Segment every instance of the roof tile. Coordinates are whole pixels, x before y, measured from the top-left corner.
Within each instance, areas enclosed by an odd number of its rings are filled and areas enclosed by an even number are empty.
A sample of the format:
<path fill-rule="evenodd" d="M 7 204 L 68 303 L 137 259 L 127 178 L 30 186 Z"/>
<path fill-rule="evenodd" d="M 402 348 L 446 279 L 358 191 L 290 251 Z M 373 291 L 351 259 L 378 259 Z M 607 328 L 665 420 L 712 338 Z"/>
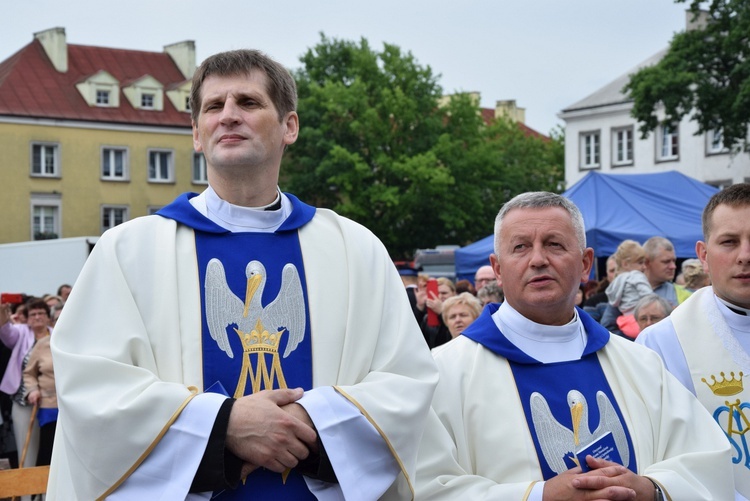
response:
<path fill-rule="evenodd" d="M 121 82 L 132 81 L 148 74 L 163 84 L 165 88 L 185 82 L 185 78 L 169 55 L 164 53 L 107 48 L 68 44 L 68 70 L 66 74 L 56 71 L 38 40 L 34 40 L 0 64 L 0 114 L 26 117 L 168 126 L 190 127 L 190 115 L 175 108 L 165 96 L 163 111 L 134 109 L 122 93 L 119 108 L 92 107 L 88 105 L 76 88 L 75 84 L 104 69 Z"/>

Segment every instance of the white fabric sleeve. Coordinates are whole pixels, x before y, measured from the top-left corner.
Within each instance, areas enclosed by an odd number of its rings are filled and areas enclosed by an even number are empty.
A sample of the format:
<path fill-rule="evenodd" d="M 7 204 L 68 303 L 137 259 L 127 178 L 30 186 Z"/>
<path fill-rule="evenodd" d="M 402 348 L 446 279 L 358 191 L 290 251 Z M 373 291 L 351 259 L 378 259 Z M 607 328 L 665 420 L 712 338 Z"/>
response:
<path fill-rule="evenodd" d="M 400 468 L 393 456 L 387 444 L 376 429 L 351 402 L 335 391 L 333 387 L 326 386 L 307 391 L 303 397 L 296 402 L 305 408 L 316 428 L 337 477 L 338 485 L 304 477 L 308 486 L 319 501 L 336 501 L 348 499 L 376 500 L 391 486 L 400 472 Z"/>
<path fill-rule="evenodd" d="M 106 499 L 110 501 L 139 499 L 158 500 L 167 500 L 182 499 L 191 500 L 210 499 L 211 493 L 189 494 L 190 487 L 203 455 L 219 409 L 227 397 L 214 393 L 204 393 L 195 396 L 187 405 L 150 454 L 126 480 Z"/>
<path fill-rule="evenodd" d="M 537 482 L 533 487 L 526 501 L 543 501 L 543 494 L 545 482 Z"/>
<path fill-rule="evenodd" d="M 696 393 L 695 389 L 685 356 L 676 334 L 675 330 L 670 318 L 668 317 L 658 323 L 648 327 L 636 337 L 635 342 L 643 345 L 657 352 L 662 359 L 667 370 L 679 380 L 682 385 L 695 395 Z"/>

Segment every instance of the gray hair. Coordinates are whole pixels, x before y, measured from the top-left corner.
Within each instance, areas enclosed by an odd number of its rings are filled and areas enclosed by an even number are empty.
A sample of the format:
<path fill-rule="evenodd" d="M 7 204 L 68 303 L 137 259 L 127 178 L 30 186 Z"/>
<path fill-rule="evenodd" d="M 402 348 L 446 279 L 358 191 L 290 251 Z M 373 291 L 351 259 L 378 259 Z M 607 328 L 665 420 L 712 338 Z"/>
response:
<path fill-rule="evenodd" d="M 672 305 L 668 301 L 662 297 L 654 293 L 648 294 L 640 298 L 638 302 L 637 302 L 633 311 L 633 316 L 637 319 L 641 309 L 650 305 L 654 303 L 658 303 L 662 308 L 664 312 L 665 316 L 667 316 L 671 313 L 672 309 Z"/>
<path fill-rule="evenodd" d="M 658 255 L 659 251 L 663 249 L 667 251 L 674 251 L 674 246 L 671 241 L 664 237 L 660 236 L 653 236 L 644 242 L 643 249 L 648 259 L 652 260 Z"/>
<path fill-rule="evenodd" d="M 505 203 L 499 212 L 495 220 L 494 231 L 495 236 L 494 243 L 494 251 L 496 256 L 499 256 L 500 246 L 500 232 L 503 220 L 510 210 L 523 208 L 538 209 L 556 207 L 562 208 L 568 212 L 577 238 L 582 252 L 586 247 L 586 239 L 584 221 L 581 213 L 577 206 L 570 200 L 560 195 L 549 192 L 527 192 L 516 196 L 509 201 Z"/>

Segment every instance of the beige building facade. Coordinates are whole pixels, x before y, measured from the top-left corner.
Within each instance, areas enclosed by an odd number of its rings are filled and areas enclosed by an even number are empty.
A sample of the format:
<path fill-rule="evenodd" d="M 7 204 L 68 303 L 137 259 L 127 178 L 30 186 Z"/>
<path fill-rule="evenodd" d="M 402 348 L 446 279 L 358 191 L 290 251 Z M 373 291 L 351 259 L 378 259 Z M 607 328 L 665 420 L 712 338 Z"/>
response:
<path fill-rule="evenodd" d="M 153 213 L 185 191 L 202 191 L 206 184 L 204 158 L 193 150 L 188 97 L 191 77 L 195 67 L 195 51 L 193 42 L 182 42 L 153 53 L 67 44 L 64 29 L 54 28 L 34 35 L 31 43 L 0 64 L 0 182 L 4 188 L 0 203 L 3 222 L 0 226 L 0 243 L 96 235 L 126 220 Z"/>

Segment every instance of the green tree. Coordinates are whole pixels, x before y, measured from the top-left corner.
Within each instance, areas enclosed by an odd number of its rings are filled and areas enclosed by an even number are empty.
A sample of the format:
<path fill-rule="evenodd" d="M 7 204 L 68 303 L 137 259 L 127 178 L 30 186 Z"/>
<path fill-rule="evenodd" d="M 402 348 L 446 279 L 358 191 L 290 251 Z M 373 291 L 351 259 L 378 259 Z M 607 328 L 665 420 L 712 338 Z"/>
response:
<path fill-rule="evenodd" d="M 690 113 L 699 126 L 698 134 L 713 130 L 722 131 L 724 145 L 735 150 L 742 146 L 747 147 L 748 126 L 750 122 L 750 0 L 713 0 L 709 2 L 691 0 L 689 9 L 695 20 L 701 19 L 701 4 L 706 4 L 704 27 L 679 33 L 674 36 L 664 58 L 653 66 L 644 68 L 632 75 L 624 90 L 635 100 L 632 114 L 641 124 L 639 129 L 644 137 L 661 123 L 675 123 Z M 663 105 L 664 117 L 660 122 L 658 112 Z M 682 3 L 688 0 L 675 0 Z"/>
<path fill-rule="evenodd" d="M 394 258 L 411 258 L 415 249 L 450 243 L 462 245 L 489 234 L 496 211 L 508 197 L 529 189 L 547 189 L 560 183 L 562 176 L 562 149 L 560 141 L 545 141 L 524 136 L 515 124 L 501 121 L 488 128 L 482 121 L 477 103 L 467 95 L 457 95 L 443 106 L 439 105 L 442 91 L 429 66 L 421 66 L 410 53 L 404 53 L 396 46 L 385 43 L 382 51 L 374 51 L 363 38 L 358 43 L 327 38 L 321 34 L 321 41 L 301 57 L 302 67 L 294 73 L 298 87 L 301 128 L 298 140 L 285 155 L 283 185 L 308 203 L 329 208 L 368 227 L 382 240 Z M 554 155 L 555 146 L 559 147 L 559 155 Z"/>

